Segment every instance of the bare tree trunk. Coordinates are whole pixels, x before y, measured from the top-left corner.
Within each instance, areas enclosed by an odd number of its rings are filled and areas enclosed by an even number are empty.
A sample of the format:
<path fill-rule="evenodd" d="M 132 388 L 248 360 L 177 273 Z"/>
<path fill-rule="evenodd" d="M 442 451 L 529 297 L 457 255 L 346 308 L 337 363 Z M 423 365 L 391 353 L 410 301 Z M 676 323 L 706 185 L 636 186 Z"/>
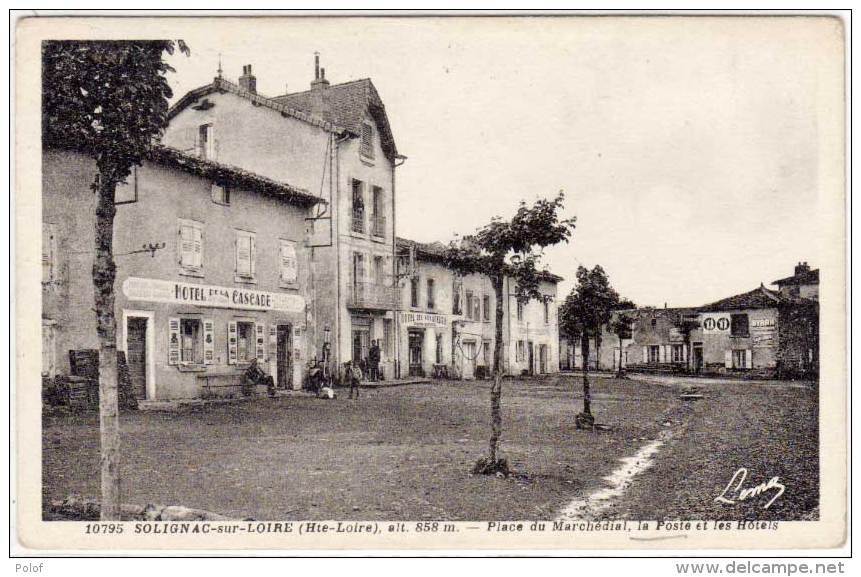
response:
<path fill-rule="evenodd" d="M 623 345 L 623 338 L 619 335 L 619 350 L 618 369 L 617 375 L 620 379 L 622 375 L 622 367 Z"/>
<path fill-rule="evenodd" d="M 116 330 L 114 285 L 116 270 L 112 252 L 113 226 L 115 213 L 114 194 L 116 184 L 112 177 L 101 175 L 96 212 L 94 261 L 92 269 L 99 348 L 99 401 L 101 457 L 101 520 L 120 520 L 119 464 L 120 446 L 118 408 Z"/>
<path fill-rule="evenodd" d="M 589 341 L 588 334 L 585 329 L 581 337 L 581 347 L 584 359 L 583 368 L 583 391 L 584 397 L 583 412 L 588 415 L 591 415 L 591 392 L 588 372 L 589 370 Z"/>
<path fill-rule="evenodd" d="M 500 274 L 493 281 L 496 300 L 496 320 L 494 354 L 494 378 L 490 396 L 491 406 L 491 424 L 492 428 L 489 446 L 491 466 L 498 461 L 498 447 L 502 432 L 501 401 L 502 392 L 503 350 L 503 319 L 504 315 L 503 278 Z"/>

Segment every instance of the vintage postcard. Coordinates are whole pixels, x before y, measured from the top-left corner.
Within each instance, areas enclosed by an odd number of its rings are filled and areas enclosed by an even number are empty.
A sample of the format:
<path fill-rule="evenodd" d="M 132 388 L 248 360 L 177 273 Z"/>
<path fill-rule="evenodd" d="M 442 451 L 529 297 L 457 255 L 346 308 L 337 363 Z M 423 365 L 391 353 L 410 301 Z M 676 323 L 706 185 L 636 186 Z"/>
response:
<path fill-rule="evenodd" d="M 846 49 L 849 22 L 838 15 L 489 15 L 372 14 L 152 17 L 19 17 L 14 29 L 16 316 L 14 527 L 20 546 L 31 552 L 381 550 L 727 550 L 840 548 L 847 536 Z"/>

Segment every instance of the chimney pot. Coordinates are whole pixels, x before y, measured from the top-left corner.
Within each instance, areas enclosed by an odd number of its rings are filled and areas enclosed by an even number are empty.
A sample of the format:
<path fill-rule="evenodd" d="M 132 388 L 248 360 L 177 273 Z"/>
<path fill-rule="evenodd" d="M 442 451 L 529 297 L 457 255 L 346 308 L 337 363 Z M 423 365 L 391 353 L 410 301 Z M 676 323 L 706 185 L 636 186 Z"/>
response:
<path fill-rule="evenodd" d="M 256 94 L 256 77 L 252 73 L 252 65 L 248 64 L 243 66 L 243 75 L 239 79 L 239 84 L 241 88 L 251 93 Z"/>

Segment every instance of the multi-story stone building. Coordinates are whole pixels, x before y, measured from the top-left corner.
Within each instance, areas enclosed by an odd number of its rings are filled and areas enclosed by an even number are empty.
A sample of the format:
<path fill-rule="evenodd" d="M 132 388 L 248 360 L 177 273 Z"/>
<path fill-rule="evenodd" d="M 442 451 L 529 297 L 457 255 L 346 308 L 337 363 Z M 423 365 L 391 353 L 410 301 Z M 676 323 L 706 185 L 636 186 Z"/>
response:
<path fill-rule="evenodd" d="M 269 98 L 258 94 L 251 66 L 244 66 L 238 85 L 220 77 L 182 97 L 170 110 L 170 124 L 164 136 L 164 143 L 204 158 L 213 158 L 280 181 L 287 181 L 329 201 L 306 219 L 309 261 L 310 303 L 309 356 L 320 359 L 325 353 L 338 368 L 345 360 L 366 358 L 371 340 L 383 342 L 381 367 L 386 377 L 395 373 L 394 327 L 397 289 L 394 285 L 395 167 L 405 158 L 398 154 L 384 106 L 370 79 L 331 85 L 317 62 L 310 90 Z"/>
<path fill-rule="evenodd" d="M 425 244 L 398 238 L 401 295 L 397 320 L 398 334 L 398 354 L 401 375 L 418 376 L 446 375 L 467 379 L 489 375 L 491 371 L 495 338 L 495 295 L 489 278 L 479 274 L 459 276 L 445 266 L 442 256 L 444 248 L 440 243 Z"/>
<path fill-rule="evenodd" d="M 562 279 L 550 273 L 542 273 L 538 289 L 545 296 L 541 300 L 533 299 L 525 303 L 519 301 L 516 297 L 514 280 L 508 276 L 505 280 L 503 290 L 506 300 L 504 304 L 504 322 L 503 333 L 505 352 L 504 366 L 508 375 L 556 373 L 559 369 L 559 340 L 557 286 Z"/>
<path fill-rule="evenodd" d="M 157 400 L 237 393 L 245 367 L 255 357 L 275 378 L 280 388 L 298 388 L 302 383 L 309 313 L 309 255 L 305 245 L 305 218 L 322 200 L 299 188 L 175 149 L 160 147 L 117 189 L 113 248 L 116 262 L 116 309 L 118 349 L 125 352 L 133 389 L 140 399 Z M 97 349 L 92 276 L 96 195 L 90 189 L 97 171 L 92 157 L 69 150 L 43 150 L 43 283 L 43 371 L 48 375 L 70 372 L 69 351 Z"/>

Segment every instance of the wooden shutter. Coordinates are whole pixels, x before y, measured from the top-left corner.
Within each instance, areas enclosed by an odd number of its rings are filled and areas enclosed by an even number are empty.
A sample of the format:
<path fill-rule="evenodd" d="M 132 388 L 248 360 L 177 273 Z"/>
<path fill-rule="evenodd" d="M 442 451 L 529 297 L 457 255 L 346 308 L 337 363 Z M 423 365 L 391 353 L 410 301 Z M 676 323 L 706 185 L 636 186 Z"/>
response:
<path fill-rule="evenodd" d="M 238 275 L 246 276 L 252 274 L 251 263 L 251 237 L 241 233 L 237 233 L 235 240 L 235 270 Z"/>
<path fill-rule="evenodd" d="M 212 319 L 203 319 L 203 358 L 204 364 L 214 364 L 214 324 Z"/>
<path fill-rule="evenodd" d="M 682 345 L 682 362 L 687 362 L 688 355 L 687 346 L 688 345 Z"/>
<path fill-rule="evenodd" d="M 264 323 L 255 323 L 255 341 L 256 345 L 255 354 L 259 363 L 265 362 L 266 352 L 265 327 Z"/>
<path fill-rule="evenodd" d="M 296 253 L 294 243 L 282 239 L 280 246 L 280 258 L 281 278 L 282 282 L 289 283 L 295 283 L 298 279 L 298 275 Z"/>
<path fill-rule="evenodd" d="M 642 354 L 643 356 L 642 361 L 643 363 L 647 363 L 649 362 L 648 351 L 648 347 L 644 346 L 642 348 Z"/>
<path fill-rule="evenodd" d="M 745 364 L 744 368 L 748 369 L 752 369 L 753 368 L 752 363 L 752 351 L 751 349 L 747 349 L 746 351 L 745 349 Z"/>
<path fill-rule="evenodd" d="M 734 366 L 733 365 L 732 350 L 727 349 L 729 350 L 725 350 L 725 368 L 730 369 Z"/>
<path fill-rule="evenodd" d="M 228 324 L 228 364 L 236 364 L 238 352 L 237 351 L 237 339 L 238 335 L 237 328 L 237 321 L 230 321 Z"/>
<path fill-rule="evenodd" d="M 178 242 L 179 246 L 179 263 L 184 266 L 193 266 L 194 254 L 194 249 L 193 230 L 191 226 L 184 223 L 180 225 Z"/>
<path fill-rule="evenodd" d="M 256 239 L 254 235 L 249 235 L 249 270 L 252 277 L 256 274 Z"/>
<path fill-rule="evenodd" d="M 169 318 L 168 353 L 168 365 L 178 365 L 180 361 L 180 318 Z"/>

